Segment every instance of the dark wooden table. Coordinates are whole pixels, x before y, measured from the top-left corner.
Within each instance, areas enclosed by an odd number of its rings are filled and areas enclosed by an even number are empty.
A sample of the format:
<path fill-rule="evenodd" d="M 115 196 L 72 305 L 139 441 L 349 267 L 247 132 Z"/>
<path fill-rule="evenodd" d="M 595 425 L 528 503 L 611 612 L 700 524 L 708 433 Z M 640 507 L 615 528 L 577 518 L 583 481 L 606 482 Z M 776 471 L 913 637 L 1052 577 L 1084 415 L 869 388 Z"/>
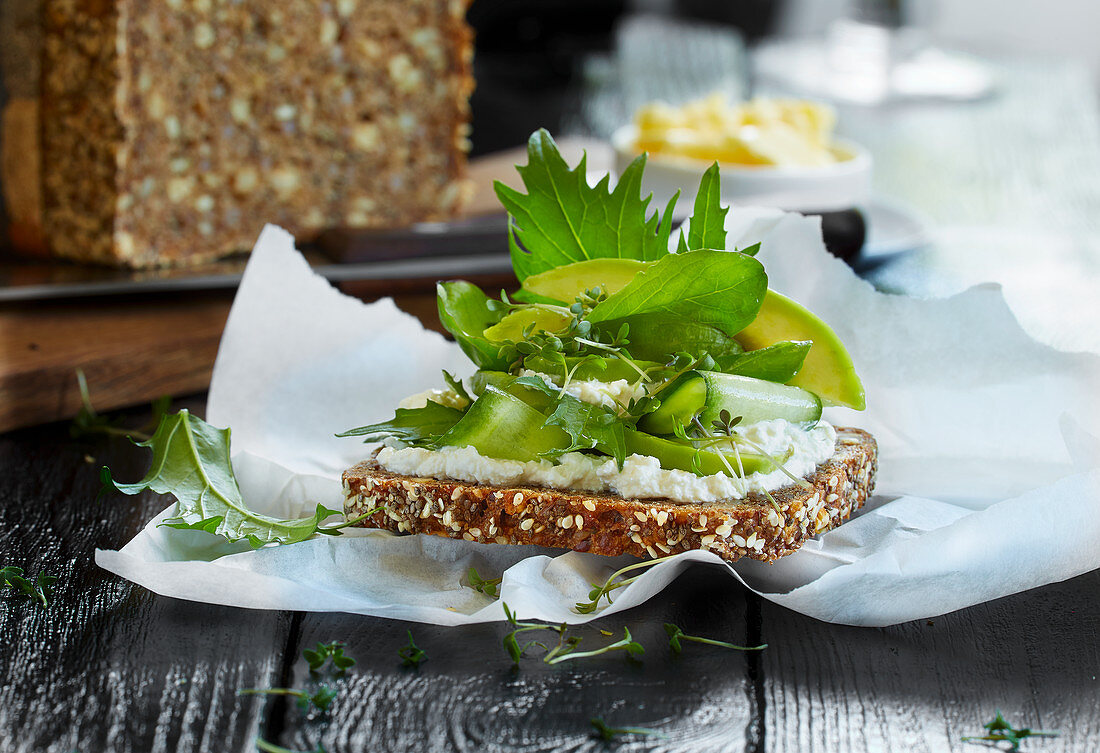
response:
<path fill-rule="evenodd" d="M 606 640 L 595 631 L 628 628 L 647 650 L 640 662 L 612 655 L 552 667 L 530 658 L 516 671 L 502 646 L 503 624 L 442 628 L 350 615 L 250 611 L 161 598 L 95 567 L 94 547 L 119 548 L 167 502 L 152 494 L 96 500 L 98 466 L 108 464 L 123 478 L 137 478 L 148 455 L 120 438 L 73 442 L 64 423 L 0 435 L 0 561 L 61 577 L 49 608 L 7 598 L 0 602 L 0 751 L 249 751 L 257 735 L 295 750 L 358 751 L 427 750 L 930 751 L 981 750 L 959 739 L 980 730 L 998 707 L 1020 726 L 1060 730 L 1061 738 L 1029 741 L 1025 748 L 1046 751 L 1100 750 L 1100 572 L 933 619 L 878 630 L 824 624 L 767 603 L 715 569 L 696 567 L 647 605 L 576 630 L 591 644 Z M 342 640 L 359 663 L 345 676 L 329 714 L 311 719 L 286 699 L 236 695 L 243 687 L 305 687 L 310 680 L 301 649 L 332 640 Z M 768 647 L 760 653 L 742 653 L 689 643 L 680 657 L 668 651 L 663 622 L 677 622 L 686 632 Z M 627 736 L 610 745 L 592 737 L 589 719 L 595 715 L 614 725 L 654 727 L 668 738 Z M 410 630 L 429 658 L 417 669 L 403 668 L 397 654 Z M 202 413 L 202 395 L 176 403 Z M 139 410 L 126 417 L 131 426 L 145 420 Z"/>

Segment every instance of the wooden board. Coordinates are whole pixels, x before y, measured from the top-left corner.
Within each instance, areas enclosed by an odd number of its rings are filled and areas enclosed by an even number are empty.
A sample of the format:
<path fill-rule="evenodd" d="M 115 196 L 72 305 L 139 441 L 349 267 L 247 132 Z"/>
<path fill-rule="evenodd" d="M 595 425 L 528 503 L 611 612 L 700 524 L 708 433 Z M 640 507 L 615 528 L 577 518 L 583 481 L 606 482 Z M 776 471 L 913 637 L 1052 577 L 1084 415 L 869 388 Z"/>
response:
<path fill-rule="evenodd" d="M 14 305 L 0 309 L 0 431 L 74 416 L 81 403 L 75 373 L 78 367 L 85 372 L 94 406 L 101 411 L 152 400 L 163 394 L 180 395 L 207 390 L 221 332 L 228 316 L 230 298 L 223 296 L 128 300 Z"/>

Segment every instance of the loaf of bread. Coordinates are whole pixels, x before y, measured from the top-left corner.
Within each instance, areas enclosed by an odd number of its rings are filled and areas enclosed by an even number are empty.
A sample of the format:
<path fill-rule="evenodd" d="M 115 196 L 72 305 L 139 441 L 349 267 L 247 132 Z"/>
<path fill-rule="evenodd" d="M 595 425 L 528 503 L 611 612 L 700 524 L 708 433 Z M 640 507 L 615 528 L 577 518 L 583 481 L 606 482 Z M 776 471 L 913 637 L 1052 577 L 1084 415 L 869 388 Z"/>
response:
<path fill-rule="evenodd" d="M 135 266 L 196 263 L 251 246 L 264 223 L 274 221 L 303 239 L 329 227 L 396 227 L 419 221 L 451 218 L 460 210 L 467 192 L 463 179 L 468 140 L 472 45 L 463 0 L 239 0 L 232 3 L 203 0 L 33 0 L 41 4 L 42 46 L 39 111 L 42 226 L 50 252 L 69 259 Z M 7 206 L 28 207 L 34 188 L 8 171 L 2 182 Z"/>
<path fill-rule="evenodd" d="M 838 428 L 835 454 L 807 478 L 811 489 L 792 484 L 772 493 L 776 506 L 756 492 L 741 500 L 703 504 L 683 504 L 661 499 L 627 499 L 608 493 L 576 492 L 530 487 L 501 488 L 454 480 L 409 477 L 385 471 L 372 458 L 344 472 L 345 516 L 351 519 L 383 506 L 358 525 L 404 533 L 423 533 L 486 543 L 538 545 L 606 555 L 628 554 L 652 558 L 695 549 L 708 549 L 729 562 L 745 557 L 769 562 L 796 551 L 809 537 L 839 525 L 864 504 L 873 491 L 877 462 L 877 445 L 871 434 L 855 428 Z"/>

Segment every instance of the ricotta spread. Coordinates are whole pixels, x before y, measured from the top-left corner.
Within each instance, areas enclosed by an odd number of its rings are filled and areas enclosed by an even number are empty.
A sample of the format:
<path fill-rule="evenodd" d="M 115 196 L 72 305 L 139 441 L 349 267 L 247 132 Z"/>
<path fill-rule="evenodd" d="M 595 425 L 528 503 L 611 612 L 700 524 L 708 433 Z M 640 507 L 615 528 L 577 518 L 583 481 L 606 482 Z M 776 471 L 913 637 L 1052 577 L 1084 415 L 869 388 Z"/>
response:
<path fill-rule="evenodd" d="M 453 479 L 500 486 L 522 484 L 561 489 L 614 492 L 625 498 L 664 498 L 683 503 L 710 502 L 743 498 L 753 491 L 773 491 L 793 482 L 780 470 L 751 474 L 743 479 L 720 474 L 700 477 L 689 471 L 661 469 L 658 458 L 631 454 L 619 472 L 614 459 L 577 453 L 565 453 L 556 464 L 546 460 L 521 462 L 483 457 L 473 447 L 446 447 L 436 450 L 387 446 L 380 451 L 377 460 L 382 467 L 392 472 L 412 476 Z M 811 430 L 805 430 L 781 418 L 737 428 L 734 432 L 759 445 L 771 454 L 781 456 L 792 451 L 784 466 L 795 477 L 805 477 L 834 454 L 836 435 L 834 427 L 823 421 Z"/>
<path fill-rule="evenodd" d="M 645 396 L 645 385 L 632 383 L 625 379 L 608 382 L 594 380 L 572 380 L 566 387 L 565 392 L 581 401 L 614 409 L 621 412 L 623 406 L 628 405 L 631 399 L 639 399 Z M 536 376 L 542 378 L 547 384 L 560 388 L 560 384 L 553 376 L 540 372 L 524 369 L 519 376 Z"/>
<path fill-rule="evenodd" d="M 431 389 L 405 397 L 399 403 L 397 407 L 403 409 L 417 409 L 426 407 L 428 400 L 444 406 L 459 409 L 465 408 L 469 401 L 454 390 L 449 389 Z"/>

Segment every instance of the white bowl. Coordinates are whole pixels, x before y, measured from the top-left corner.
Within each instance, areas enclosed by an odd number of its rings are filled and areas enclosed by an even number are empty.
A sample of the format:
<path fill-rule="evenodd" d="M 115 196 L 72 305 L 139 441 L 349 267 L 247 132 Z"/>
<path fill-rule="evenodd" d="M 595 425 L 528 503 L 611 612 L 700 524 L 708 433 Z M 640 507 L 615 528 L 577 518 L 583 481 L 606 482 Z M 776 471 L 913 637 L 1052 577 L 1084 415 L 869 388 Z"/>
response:
<path fill-rule="evenodd" d="M 724 204 L 775 207 L 791 211 L 818 212 L 845 210 L 865 204 L 871 192 L 872 159 L 869 152 L 856 143 L 837 139 L 830 148 L 839 160 L 835 163 L 823 166 L 801 167 L 750 166 L 720 163 L 722 200 Z M 643 196 L 652 192 L 658 207 L 666 203 L 677 190 L 681 191 L 676 214 L 683 217 L 690 213 L 702 174 L 714 161 L 650 154 L 641 184 Z M 635 148 L 636 130 L 632 124 L 617 130 L 612 137 L 615 156 L 615 170 L 619 175 L 640 152 Z"/>

